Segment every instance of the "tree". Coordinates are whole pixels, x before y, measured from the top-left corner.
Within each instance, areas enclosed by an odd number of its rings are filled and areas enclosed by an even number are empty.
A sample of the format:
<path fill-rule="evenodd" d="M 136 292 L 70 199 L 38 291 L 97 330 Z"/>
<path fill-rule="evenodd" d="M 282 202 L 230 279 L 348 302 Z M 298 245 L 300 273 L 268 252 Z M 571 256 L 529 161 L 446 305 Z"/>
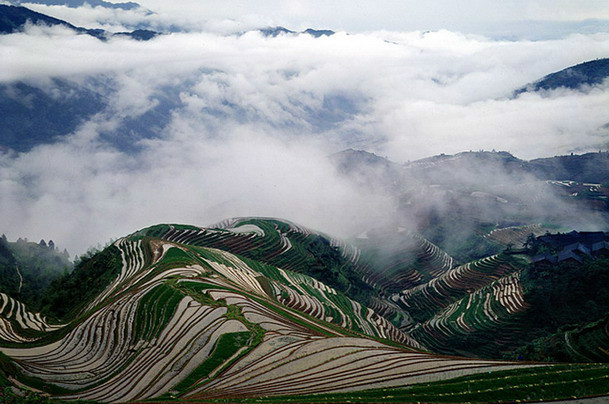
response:
<path fill-rule="evenodd" d="M 537 242 L 535 235 L 532 233 L 530 233 L 527 237 L 526 241 L 523 243 L 523 247 L 527 249 L 533 249 L 533 248 L 536 244 L 536 240 Z"/>
<path fill-rule="evenodd" d="M 53 241 L 49 239 L 48 246 L 49 249 L 54 251 L 55 249 L 55 245 Z"/>
<path fill-rule="evenodd" d="M 44 239 L 41 239 L 40 243 L 39 241 L 39 246 L 42 247 L 47 248 L 47 245 Z"/>

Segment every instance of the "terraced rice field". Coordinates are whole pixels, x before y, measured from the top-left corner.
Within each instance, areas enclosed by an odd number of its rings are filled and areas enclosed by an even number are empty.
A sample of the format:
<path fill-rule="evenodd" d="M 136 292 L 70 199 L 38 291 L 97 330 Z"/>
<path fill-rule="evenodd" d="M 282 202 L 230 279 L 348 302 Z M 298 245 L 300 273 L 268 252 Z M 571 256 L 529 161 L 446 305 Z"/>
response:
<path fill-rule="evenodd" d="M 188 226 L 156 226 L 115 242 L 121 254 L 122 269 L 105 290 L 84 309 L 74 322 L 64 325 L 49 325 L 42 316 L 30 313 L 23 306 L 0 295 L 3 323 L 20 326 L 2 328 L 0 350 L 17 370 L 11 376 L 20 384 L 31 386 L 65 400 L 83 399 L 104 402 L 121 402 L 143 400 L 234 400 L 275 397 L 280 401 L 285 397 L 325 394 L 329 401 L 362 393 L 365 398 L 369 389 L 400 389 L 394 397 L 407 397 L 405 386 L 490 375 L 498 371 L 536 369 L 539 364 L 475 359 L 430 354 L 424 350 L 431 339 L 418 338 L 397 328 L 382 316 L 314 278 L 267 262 L 287 260 L 286 252 L 300 247 L 289 237 L 273 236 L 275 251 L 266 245 L 257 253 L 251 251 L 259 238 L 272 232 L 270 228 L 251 223 L 235 232 L 235 222 L 226 222 L 227 229 L 201 229 Z M 437 293 L 439 287 L 452 291 L 453 300 L 432 309 L 438 315 L 427 323 L 427 335 L 435 335 L 439 340 L 446 328 L 454 327 L 454 319 L 470 311 L 489 321 L 503 321 L 503 316 L 516 313 L 525 306 L 519 296 L 517 275 L 502 256 L 461 268 L 455 268 L 441 274 L 433 286 L 425 285 L 415 293 Z M 480 287 L 479 296 L 459 300 L 460 282 L 476 271 L 497 271 L 497 281 Z M 227 244 L 239 251 L 265 257 L 266 261 L 255 260 L 227 251 Z M 27 339 L 23 325 L 45 336 L 40 340 Z M 480 319 L 464 316 L 458 327 L 467 328 Z M 222 250 L 202 245 L 202 240 L 222 244 Z M 297 268 L 301 252 L 285 262 Z M 412 302 L 413 295 L 401 294 L 405 302 Z M 282 231 L 290 232 L 290 224 L 282 224 Z M 503 266 L 507 275 L 496 269 Z M 303 238 L 306 230 L 298 229 Z"/>
<path fill-rule="evenodd" d="M 412 336 L 420 341 L 433 350 L 441 350 L 451 346 L 451 339 L 457 336 L 465 336 L 482 331 L 506 330 L 511 331 L 506 340 L 510 341 L 521 332 L 515 320 L 518 314 L 525 311 L 528 307 L 527 303 L 524 301 L 522 288 L 519 281 L 519 273 L 517 272 L 501 278 L 489 285 L 484 287 L 449 305 L 433 317 L 414 328 L 411 332 Z M 502 338 L 495 338 L 494 343 L 500 346 L 503 342 Z M 514 329 L 510 330 L 510 325 L 514 325 Z"/>
<path fill-rule="evenodd" d="M 361 250 L 354 245 L 292 223 L 276 219 L 239 218 L 222 221 L 208 228 L 199 228 L 191 226 L 172 226 L 162 225 L 146 230 L 146 235 L 162 237 L 167 240 L 189 245 L 215 248 L 243 256 L 257 262 L 309 275 L 312 267 L 320 266 L 314 255 L 320 237 L 326 240 L 331 247 L 338 249 L 341 259 L 341 271 L 352 271 L 378 295 L 380 299 L 370 299 L 367 303 L 377 313 L 390 320 L 394 325 L 399 326 L 405 321 L 406 314 L 397 306 L 385 298 L 392 292 L 407 289 L 425 282 L 446 272 L 455 265 L 451 257 L 433 244 L 416 234 L 404 231 L 400 235 L 405 244 L 398 249 L 393 259 L 378 259 L 378 254 L 370 254 L 376 247 L 367 245 L 368 256 L 363 259 Z M 372 262 L 384 262 L 379 267 Z"/>
<path fill-rule="evenodd" d="M 39 313 L 33 313 L 27 310 L 24 304 L 0 292 L 0 340 L 15 342 L 19 342 L 34 341 L 37 337 L 27 337 L 22 335 L 24 330 L 32 330 L 42 332 L 52 331 L 62 327 L 61 325 L 49 324 L 46 318 Z"/>
<path fill-rule="evenodd" d="M 454 378 L 449 381 L 427 382 L 399 388 L 374 389 L 354 392 L 274 397 L 268 396 L 256 398 L 230 399 L 230 402 L 257 403 L 330 403 L 339 402 L 362 403 L 403 403 L 407 402 L 444 403 L 455 403 L 522 402 L 524 396 L 528 402 L 538 402 L 548 400 L 558 403 L 582 403 L 599 404 L 607 401 L 607 396 L 587 393 L 590 397 L 575 400 L 574 397 L 587 397 L 586 391 L 602 391 L 609 379 L 609 372 L 607 365 L 589 364 L 587 365 L 562 365 L 546 366 L 482 373 Z M 228 400 L 204 400 L 202 401 L 228 402 Z"/>
<path fill-rule="evenodd" d="M 494 335 L 492 341 L 485 341 L 488 347 L 478 346 L 478 354 L 493 355 L 504 347 L 510 347 L 523 331 L 518 322 L 521 316 L 529 307 L 524 298 L 520 277 L 523 261 L 516 256 L 501 254 L 462 265 L 452 269 L 424 284 L 395 294 L 391 298 L 415 318 L 415 325 L 403 329 L 419 342 L 433 351 L 454 354 L 464 352 L 452 349 L 456 340 L 463 340 L 490 332 Z"/>
<path fill-rule="evenodd" d="M 400 242 L 388 249 L 383 239 L 379 241 L 369 240 L 360 240 L 359 244 L 366 250 L 366 261 L 369 265 L 360 265 L 359 269 L 362 274 L 364 280 L 372 286 L 379 289 L 383 295 L 388 295 L 397 291 L 409 289 L 439 276 L 455 266 L 454 259 L 432 243 L 415 233 L 403 231 L 395 235 Z"/>
<path fill-rule="evenodd" d="M 352 272 L 369 284 L 372 289 L 379 287 L 365 277 L 377 271 L 361 260 L 361 250 L 353 245 L 293 223 L 276 219 L 238 218 L 223 221 L 208 228 L 200 228 L 192 226 L 162 225 L 146 229 L 145 234 L 188 245 L 214 248 L 236 254 L 253 261 L 255 265 L 260 263 L 309 275 L 313 267 L 325 271 L 316 254 L 323 254 L 318 250 L 321 246 L 324 255 L 329 248 L 336 249 L 339 257 L 332 257 L 340 260 L 341 272 Z M 375 310 L 388 318 L 395 318 L 394 324 L 399 324 L 403 315 L 395 305 L 389 304 L 384 298 L 375 302 Z"/>
<path fill-rule="evenodd" d="M 449 270 L 425 284 L 405 290 L 392 296 L 393 301 L 412 311 L 417 311 L 422 316 L 430 317 L 459 299 L 486 286 L 490 283 L 520 270 L 515 261 L 509 255 L 496 255 L 465 264 Z"/>
<path fill-rule="evenodd" d="M 526 241 L 528 236 L 532 233 L 535 237 L 543 235 L 547 231 L 551 231 L 552 229 L 547 228 L 540 224 L 536 224 L 532 225 L 512 226 L 493 230 L 484 236 L 488 239 L 494 241 L 505 246 L 512 245 L 516 248 L 521 248 Z"/>

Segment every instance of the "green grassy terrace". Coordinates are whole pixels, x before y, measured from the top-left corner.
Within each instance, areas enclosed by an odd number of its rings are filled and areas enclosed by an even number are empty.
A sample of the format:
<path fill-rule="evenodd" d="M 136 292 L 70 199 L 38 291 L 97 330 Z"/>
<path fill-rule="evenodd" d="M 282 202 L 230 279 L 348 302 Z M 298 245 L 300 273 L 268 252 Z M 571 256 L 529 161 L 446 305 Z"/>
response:
<path fill-rule="evenodd" d="M 335 403 L 339 402 L 364 403 L 401 403 L 416 402 L 439 403 L 472 403 L 545 401 L 571 399 L 609 395 L 609 364 L 567 364 L 523 369 L 491 372 L 455 378 L 450 380 L 418 384 L 403 388 L 366 390 L 357 392 L 295 396 L 287 396 L 214 400 L 208 402 L 275 403 Z"/>

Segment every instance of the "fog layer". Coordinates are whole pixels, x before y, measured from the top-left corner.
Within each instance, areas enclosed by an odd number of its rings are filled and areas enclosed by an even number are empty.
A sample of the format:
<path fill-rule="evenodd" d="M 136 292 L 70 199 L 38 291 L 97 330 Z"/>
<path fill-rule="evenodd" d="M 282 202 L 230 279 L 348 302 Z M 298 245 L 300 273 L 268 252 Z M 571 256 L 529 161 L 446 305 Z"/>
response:
<path fill-rule="evenodd" d="M 31 26 L 23 33 L 0 36 L 0 82 L 6 85 L 20 80 L 54 94 L 53 77 L 87 88 L 94 78 L 107 106 L 72 133 L 22 154 L 5 151 L 0 156 L 0 230 L 11 237 L 50 238 L 74 252 L 158 222 L 180 222 L 204 225 L 232 216 L 278 216 L 338 235 L 355 234 L 392 215 L 394 203 L 388 194 L 366 192 L 338 175 L 326 156 L 348 147 L 367 149 L 401 162 L 435 154 L 484 149 L 508 150 L 522 159 L 608 148 L 608 85 L 581 91 L 560 90 L 512 97 L 512 91 L 555 70 L 609 54 L 609 34 L 575 35 L 553 41 L 498 41 L 451 32 L 376 32 L 316 38 L 306 35 L 267 38 L 256 32 L 227 36 L 205 33 L 166 34 L 146 43 L 117 38 L 105 42 L 64 29 Z M 148 124 L 157 118 L 161 123 L 154 137 L 138 136 L 138 130 L 121 131 L 126 119 Z M 131 142 L 132 148 L 116 146 Z"/>

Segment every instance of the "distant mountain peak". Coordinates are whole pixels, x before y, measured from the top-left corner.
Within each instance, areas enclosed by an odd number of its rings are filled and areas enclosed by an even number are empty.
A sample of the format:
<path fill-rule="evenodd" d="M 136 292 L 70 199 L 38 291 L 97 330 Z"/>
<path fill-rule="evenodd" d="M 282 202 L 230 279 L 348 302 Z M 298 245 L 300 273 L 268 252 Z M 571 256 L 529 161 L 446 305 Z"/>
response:
<path fill-rule="evenodd" d="M 156 37 L 159 33 L 147 30 L 136 30 L 132 32 L 127 32 L 113 33 L 100 29 L 89 29 L 72 25 L 68 22 L 20 6 L 0 5 L 0 34 L 10 34 L 22 31 L 28 22 L 35 24 L 41 24 L 49 26 L 62 26 L 70 29 L 74 31 L 78 34 L 85 34 L 93 36 L 103 41 L 115 36 L 126 36 L 138 40 L 148 40 Z"/>
<path fill-rule="evenodd" d="M 336 162 L 340 165 L 350 166 L 356 164 L 388 165 L 398 166 L 397 164 L 384 157 L 379 156 L 371 152 L 351 148 L 335 153 L 330 156 L 330 159 Z"/>
<path fill-rule="evenodd" d="M 581 63 L 550 74 L 514 92 L 514 96 L 527 92 L 534 92 L 552 90 L 563 88 L 578 90 L 588 86 L 600 85 L 603 81 L 609 77 L 609 58 L 603 58 Z"/>
<path fill-rule="evenodd" d="M 282 26 L 276 26 L 272 27 L 268 27 L 259 29 L 258 31 L 267 37 L 276 37 L 282 35 L 294 35 L 305 34 L 310 35 L 316 38 L 324 36 L 330 36 L 335 34 L 335 32 L 331 30 L 317 30 L 310 28 L 300 32 L 294 31 L 286 28 Z"/>
<path fill-rule="evenodd" d="M 267 37 L 276 37 L 283 34 L 293 34 L 297 32 L 293 31 L 281 26 L 277 26 L 275 27 L 268 27 L 259 29 L 258 31 Z"/>
<path fill-rule="evenodd" d="M 456 161 L 456 160 L 473 162 L 478 161 L 493 161 L 500 162 L 498 161 L 511 162 L 520 162 L 521 160 L 506 151 L 498 151 L 494 150 L 489 151 L 483 150 L 471 151 L 473 150 L 460 152 L 453 155 L 444 153 L 406 163 L 405 166 L 407 167 L 432 164 L 447 161 Z"/>
<path fill-rule="evenodd" d="M 0 34 L 10 34 L 16 32 L 21 31 L 28 21 L 34 24 L 42 24 L 50 26 L 61 25 L 74 30 L 78 30 L 78 28 L 65 21 L 48 16 L 20 6 L 0 5 Z"/>
<path fill-rule="evenodd" d="M 304 31 L 301 33 L 307 34 L 313 36 L 317 38 L 324 36 L 331 36 L 335 34 L 335 32 L 331 30 L 317 30 L 309 28 Z"/>
<path fill-rule="evenodd" d="M 65 6 L 71 8 L 76 8 L 81 7 L 87 4 L 93 7 L 100 7 L 112 9 L 133 10 L 141 7 L 138 3 L 132 2 L 110 2 L 102 0 L 28 0 L 24 1 L 18 0 L 14 0 L 9 2 L 14 5 L 18 5 L 30 3 L 47 5 L 52 6 Z"/>

